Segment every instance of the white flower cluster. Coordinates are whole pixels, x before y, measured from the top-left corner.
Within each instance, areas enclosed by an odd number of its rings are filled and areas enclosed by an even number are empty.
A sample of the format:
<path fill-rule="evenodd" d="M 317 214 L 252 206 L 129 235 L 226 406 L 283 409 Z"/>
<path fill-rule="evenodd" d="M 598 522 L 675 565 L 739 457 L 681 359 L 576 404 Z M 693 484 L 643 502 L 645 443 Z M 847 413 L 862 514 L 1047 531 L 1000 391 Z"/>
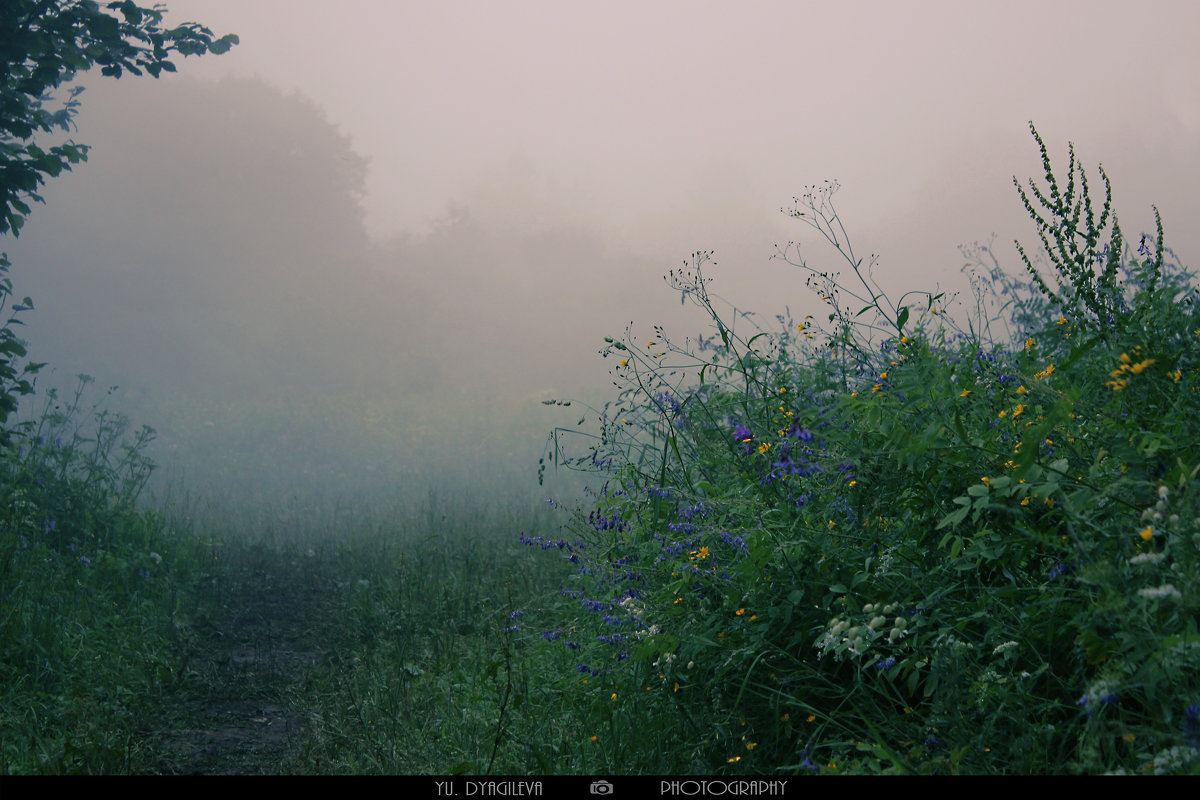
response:
<path fill-rule="evenodd" d="M 1177 773 L 1187 767 L 1200 756 L 1200 752 L 1193 748 L 1185 746 L 1175 746 L 1157 753 L 1153 761 L 1153 774 L 1160 775 Z"/>
<path fill-rule="evenodd" d="M 1170 598 L 1177 600 L 1182 600 L 1182 594 L 1171 584 L 1165 584 L 1157 587 L 1138 590 L 1138 595 L 1145 598 L 1152 599 Z"/>
<path fill-rule="evenodd" d="M 890 617 L 900 607 L 895 602 L 886 606 L 882 604 L 866 604 L 861 611 L 867 620 L 864 624 L 854 624 L 853 620 L 836 616 L 828 622 L 826 632 L 816 643 L 817 649 L 821 651 L 821 657 L 832 651 L 839 660 L 847 653 L 856 656 L 861 655 L 869 650 L 872 643 L 886 635 L 888 643 L 894 644 L 908 634 L 908 623 L 902 616 Z"/>
<path fill-rule="evenodd" d="M 1179 516 L 1176 514 L 1168 514 L 1168 502 L 1169 491 L 1167 485 L 1160 485 L 1157 492 L 1159 499 L 1154 505 L 1144 510 L 1141 516 L 1142 521 L 1149 522 L 1161 522 L 1165 520 L 1169 525 L 1174 526 L 1179 523 Z"/>

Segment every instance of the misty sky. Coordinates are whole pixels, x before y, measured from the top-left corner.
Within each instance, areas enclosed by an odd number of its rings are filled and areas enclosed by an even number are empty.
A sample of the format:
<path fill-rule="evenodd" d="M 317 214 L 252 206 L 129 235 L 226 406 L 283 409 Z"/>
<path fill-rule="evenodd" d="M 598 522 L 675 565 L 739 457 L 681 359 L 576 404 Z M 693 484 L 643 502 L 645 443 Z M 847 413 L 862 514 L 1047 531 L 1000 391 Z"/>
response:
<path fill-rule="evenodd" d="M 1002 241 L 1031 234 L 1010 182 L 1039 174 L 1039 162 L 1026 125 L 1032 119 L 1058 158 L 1072 140 L 1086 165 L 1106 164 L 1128 232 L 1150 228 L 1153 202 L 1164 212 L 1169 243 L 1193 253 L 1199 200 L 1200 58 L 1192 40 L 1200 20 L 1196 2 L 774 2 L 428 2 L 287 0 L 173 0 L 173 18 L 200 20 L 219 33 L 237 32 L 243 43 L 222 58 L 189 59 L 183 71 L 193 76 L 252 75 L 313 98 L 369 161 L 366 204 L 368 229 L 377 236 L 424 229 L 451 201 L 481 206 L 475 213 L 515 227 L 569 221 L 602 230 L 613 242 L 660 243 L 663 258 L 712 247 L 741 261 L 754 253 L 746 240 L 758 235 L 764 259 L 776 238 L 799 235 L 777 212 L 808 184 L 838 178 L 848 226 L 895 268 L 911 275 L 944 258 L 956 269 L 956 245 L 998 232 Z"/>
<path fill-rule="evenodd" d="M 577 410 L 543 409 L 538 398 L 567 395 L 599 406 L 612 397 L 608 364 L 595 355 L 604 338 L 662 323 L 675 341 L 707 331 L 707 321 L 663 285 L 662 275 L 697 250 L 715 250 L 714 292 L 759 314 L 822 312 L 799 272 L 770 256 L 793 238 L 813 267 L 841 268 L 838 257 L 814 232 L 780 213 L 810 184 L 840 180 L 839 209 L 858 256 L 879 255 L 876 278 L 887 291 L 966 289 L 958 245 L 996 236 L 996 255 L 1011 272 L 1021 268 L 1011 240 L 1037 241 L 1011 180 L 1043 177 L 1028 123 L 1035 121 L 1063 179 L 1070 140 L 1100 195 L 1096 164 L 1104 163 L 1127 238 L 1153 231 L 1152 203 L 1162 212 L 1168 246 L 1193 267 L 1200 253 L 1200 59 L 1192 42 L 1200 17 L 1197 2 L 563 2 L 401 2 L 390 0 L 168 0 L 170 24 L 194 20 L 242 40 L 229 54 L 178 60 L 178 76 L 108 79 L 88 74 L 75 139 L 93 146 L 88 162 L 49 182 L 20 239 L 7 241 L 16 292 L 37 302 L 25 329 L 35 355 L 68 376 L 84 371 L 123 388 L 138 420 L 158 427 L 163 451 L 212 462 L 233 483 L 296 467 L 317 481 L 359 481 L 369 461 L 382 483 L 425 468 L 429 453 L 448 454 L 483 473 L 526 473 L 549 426 L 574 423 Z"/>

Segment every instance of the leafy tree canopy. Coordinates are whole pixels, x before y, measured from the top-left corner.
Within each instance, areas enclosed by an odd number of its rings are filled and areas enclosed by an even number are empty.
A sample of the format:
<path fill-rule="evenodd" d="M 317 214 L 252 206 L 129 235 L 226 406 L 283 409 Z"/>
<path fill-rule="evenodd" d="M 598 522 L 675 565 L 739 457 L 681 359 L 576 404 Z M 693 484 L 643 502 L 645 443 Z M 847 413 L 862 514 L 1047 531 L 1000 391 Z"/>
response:
<path fill-rule="evenodd" d="M 43 149 L 31 141 L 35 134 L 71 129 L 82 87 L 72 87 L 58 109 L 51 109 L 52 92 L 81 71 L 99 65 L 102 74 L 118 78 L 125 73 L 158 75 L 176 70 L 169 58 L 174 54 L 185 56 L 227 52 L 239 39 L 231 34 L 216 38 L 210 29 L 193 22 L 163 29 L 164 6 L 141 7 L 129 0 L 101 3 L 90 0 L 4 0 L 0 5 L 0 156 L 0 233 L 18 233 L 31 209 L 26 200 L 44 202 L 37 192 L 47 175 L 53 177 L 86 159 L 88 147 L 70 141 Z"/>

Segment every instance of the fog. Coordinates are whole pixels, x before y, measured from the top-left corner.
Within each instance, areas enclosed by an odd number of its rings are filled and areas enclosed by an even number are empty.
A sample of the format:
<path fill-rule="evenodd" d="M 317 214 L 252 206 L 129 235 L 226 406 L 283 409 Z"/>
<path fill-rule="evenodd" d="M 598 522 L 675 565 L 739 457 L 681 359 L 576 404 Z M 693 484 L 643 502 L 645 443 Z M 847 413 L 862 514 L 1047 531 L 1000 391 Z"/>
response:
<path fill-rule="evenodd" d="M 1153 229 L 1152 203 L 1162 212 L 1168 244 L 1190 265 L 1199 251 L 1200 58 L 1189 40 L 1200 19 L 1194 2 L 837 3 L 414 3 L 307 0 L 171 0 L 169 20 L 193 20 L 242 39 L 230 54 L 178 61 L 179 74 L 161 79 L 86 77 L 76 140 L 93 146 L 89 162 L 50 182 L 19 239 L 6 241 L 17 294 L 35 299 L 24 333 L 34 356 L 55 368 L 42 384 L 68 386 L 81 371 L 116 389 L 106 401 L 160 432 L 153 452 L 168 479 L 202 492 L 423 490 L 430 486 L 538 493 L 534 476 L 546 432 L 610 398 L 609 365 L 596 354 L 603 337 L 662 324 L 679 338 L 704 330 L 705 321 L 666 287 L 661 276 L 697 250 L 715 251 L 714 290 L 737 306 L 770 315 L 818 309 L 797 271 L 770 256 L 791 239 L 813 265 L 837 266 L 836 254 L 782 212 L 808 184 L 839 180 L 838 206 L 857 252 L 879 254 L 878 280 L 888 290 L 965 288 L 958 245 L 996 236 L 996 254 L 1011 271 L 1020 266 L 1011 241 L 1037 241 L 1011 182 L 1042 175 L 1028 121 L 1036 123 L 1062 175 L 1069 140 L 1092 177 L 1103 162 L 1127 238 Z M 570 409 L 538 402 L 567 397 Z"/>

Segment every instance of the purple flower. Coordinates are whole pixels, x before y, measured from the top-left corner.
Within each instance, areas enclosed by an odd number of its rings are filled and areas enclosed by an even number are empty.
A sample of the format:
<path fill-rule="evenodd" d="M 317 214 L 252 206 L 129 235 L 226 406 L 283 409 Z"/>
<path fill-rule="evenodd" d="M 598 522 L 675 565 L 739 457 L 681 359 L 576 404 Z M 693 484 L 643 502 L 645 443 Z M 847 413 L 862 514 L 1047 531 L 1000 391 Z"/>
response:
<path fill-rule="evenodd" d="M 1182 728 L 1185 740 L 1194 748 L 1200 748 L 1200 703 L 1193 703 L 1185 710 L 1185 720 Z"/>

